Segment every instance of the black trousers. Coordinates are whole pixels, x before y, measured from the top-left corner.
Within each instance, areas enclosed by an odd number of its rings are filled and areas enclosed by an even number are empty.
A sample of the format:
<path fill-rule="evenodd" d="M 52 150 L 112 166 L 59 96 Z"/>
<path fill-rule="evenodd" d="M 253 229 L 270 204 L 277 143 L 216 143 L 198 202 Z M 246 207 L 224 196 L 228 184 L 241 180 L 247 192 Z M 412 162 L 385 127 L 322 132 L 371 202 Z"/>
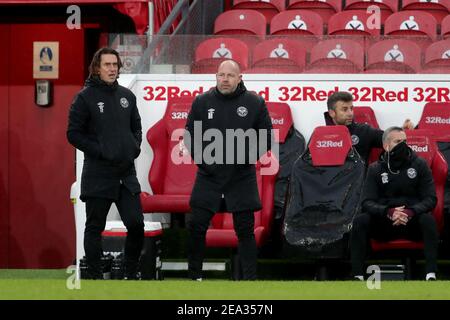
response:
<path fill-rule="evenodd" d="M 386 217 L 375 217 L 365 213 L 356 217 L 353 223 L 351 235 L 351 253 L 352 275 L 364 275 L 364 263 L 369 245 L 369 240 L 371 238 L 382 241 L 387 241 L 402 238 L 412 240 L 424 240 L 424 253 L 426 261 L 426 272 L 437 272 L 438 233 L 436 223 L 434 217 L 430 214 L 426 214 L 416 215 L 408 222 L 406 226 L 393 226 L 391 220 Z"/>
<path fill-rule="evenodd" d="M 238 238 L 238 252 L 240 261 L 242 268 L 243 280 L 255 280 L 257 277 L 257 250 L 254 232 L 254 213 L 251 211 L 242 211 L 240 212 L 233 212 L 233 222 L 235 231 Z M 188 225 L 189 234 L 188 247 L 188 253 L 189 275 L 192 279 L 202 278 L 202 267 L 205 250 L 205 236 L 211 220 L 215 212 L 202 208 L 192 208 L 192 217 Z"/>
<path fill-rule="evenodd" d="M 127 229 L 127 234 L 124 251 L 125 271 L 134 272 L 137 266 L 138 260 L 140 256 L 144 239 L 144 226 L 142 210 L 140 202 L 139 194 L 132 194 L 127 188 L 121 185 L 119 199 L 115 201 L 103 198 L 88 198 L 86 201 L 86 221 L 84 235 L 84 246 L 88 269 L 92 277 L 97 278 L 102 278 L 101 259 L 103 253 L 101 233 L 104 231 L 108 213 L 113 201 L 117 207 L 122 220 Z"/>

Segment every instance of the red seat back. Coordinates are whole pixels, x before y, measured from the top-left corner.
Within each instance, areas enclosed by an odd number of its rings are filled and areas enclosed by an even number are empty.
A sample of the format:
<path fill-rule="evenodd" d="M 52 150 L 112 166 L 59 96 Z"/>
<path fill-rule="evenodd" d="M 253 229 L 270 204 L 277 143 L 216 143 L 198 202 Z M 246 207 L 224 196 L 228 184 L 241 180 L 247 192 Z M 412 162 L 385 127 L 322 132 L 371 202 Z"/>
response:
<path fill-rule="evenodd" d="M 317 13 L 313 11 L 307 10 L 289 10 L 278 13 L 272 20 L 270 26 L 270 35 L 323 35 L 323 20 L 321 16 Z"/>
<path fill-rule="evenodd" d="M 346 126 L 337 125 L 333 126 L 320 126 L 315 128 L 311 136 L 308 148 L 309 148 L 312 160 L 312 164 L 315 166 L 339 166 L 344 164 L 352 145 L 350 134 Z"/>
<path fill-rule="evenodd" d="M 209 39 L 204 41 L 199 44 L 195 51 L 195 61 L 192 67 L 192 73 L 216 73 L 219 64 L 223 61 L 229 59 L 235 60 L 240 66 L 242 71 L 248 68 L 249 52 L 247 45 L 242 41 L 230 38 L 215 38 L 213 39 Z"/>
<path fill-rule="evenodd" d="M 443 224 L 444 193 L 444 189 L 446 181 L 448 168 L 446 161 L 443 156 L 439 151 L 435 140 L 432 131 L 425 129 L 418 129 L 414 130 L 406 130 L 407 140 L 408 145 L 416 152 L 418 156 L 424 158 L 431 169 L 436 189 L 437 200 L 437 204 L 433 212 L 438 228 L 438 230 L 442 230 Z"/>
<path fill-rule="evenodd" d="M 431 67 L 442 68 L 450 67 L 450 39 L 439 41 L 432 44 L 426 49 L 425 54 L 425 68 Z"/>
<path fill-rule="evenodd" d="M 441 35 L 445 38 L 446 38 L 450 37 L 450 15 L 449 15 L 443 19 L 441 25 Z"/>
<path fill-rule="evenodd" d="M 279 68 L 281 73 L 285 68 L 287 72 L 288 70 L 293 69 L 300 73 L 304 69 L 306 62 L 306 53 L 301 43 L 294 41 L 296 40 L 282 39 L 270 39 L 272 40 L 267 40 L 260 43 L 253 49 L 253 55 L 252 59 L 253 63 L 252 67 L 264 67 Z"/>
<path fill-rule="evenodd" d="M 182 140 L 187 117 L 191 107 L 193 99 L 192 97 L 187 97 L 183 98 L 174 98 L 169 101 L 163 118 L 147 131 L 147 139 L 153 151 L 153 161 L 149 173 L 149 182 L 154 194 L 181 195 L 190 195 L 192 190 L 193 185 L 197 168 L 183 144 Z"/>
<path fill-rule="evenodd" d="M 280 143 L 284 143 L 287 137 L 288 132 L 293 125 L 293 121 L 290 107 L 287 103 L 275 102 L 268 102 L 266 103 L 269 113 L 272 120 L 273 129 L 278 131 L 278 134 L 275 135 L 275 142 Z"/>
<path fill-rule="evenodd" d="M 379 125 L 376 118 L 375 114 L 372 108 L 368 106 L 354 106 L 353 112 L 354 114 L 354 118 L 355 122 L 360 123 L 364 123 L 370 125 L 371 127 L 379 129 Z"/>
<path fill-rule="evenodd" d="M 334 15 L 329 19 L 328 26 L 328 35 L 346 35 L 375 36 L 380 35 L 381 31 L 381 26 L 373 26 L 369 24 L 373 19 L 373 14 L 364 10 L 348 10 L 339 12 Z M 382 19 L 380 22 L 383 23 Z"/>
<path fill-rule="evenodd" d="M 403 0 L 402 10 L 422 10 L 427 12 L 433 15 L 436 19 L 438 23 L 441 23 L 442 19 L 450 13 L 450 2 L 446 0 L 435 0 L 426 2 L 418 0 Z"/>
<path fill-rule="evenodd" d="M 382 12 L 384 11 L 388 13 L 388 15 L 393 13 L 394 12 L 398 11 L 398 5 L 399 1 L 397 0 L 346 0 L 346 2 L 344 10 L 353 10 L 357 9 L 359 10 L 363 9 L 365 10 L 371 6 L 375 6 L 379 7 Z"/>
<path fill-rule="evenodd" d="M 232 10 L 226 11 L 220 14 L 216 19 L 214 25 L 214 34 L 218 35 L 229 34 L 240 34 L 255 35 L 260 36 L 262 39 L 266 33 L 266 19 L 263 14 L 253 10 L 248 10 L 243 9 L 239 10 Z"/>
<path fill-rule="evenodd" d="M 289 0 L 288 10 L 297 9 L 304 9 L 313 11 L 319 14 L 322 18 L 324 23 L 327 24 L 330 17 L 336 13 L 342 10 L 342 0 Z"/>
<path fill-rule="evenodd" d="M 443 103 L 431 102 L 425 105 L 420 119 L 418 125 L 420 129 L 426 129 L 431 131 L 436 141 L 443 142 L 450 142 L 450 102 Z"/>
<path fill-rule="evenodd" d="M 265 17 L 269 24 L 273 17 L 280 12 L 285 10 L 285 0 L 267 0 L 263 1 L 247 0 L 234 0 L 232 9 L 251 9 L 262 13 Z"/>
<path fill-rule="evenodd" d="M 437 35 L 437 22 L 435 18 L 429 13 L 423 11 L 413 10 L 407 11 L 400 11 L 395 13 L 391 15 L 386 19 L 385 24 L 384 35 L 406 35 L 427 36 L 431 39 L 435 39 Z"/>
<path fill-rule="evenodd" d="M 401 39 L 390 39 L 377 42 L 369 48 L 367 57 L 368 63 L 366 71 L 374 73 L 417 73 L 421 68 L 421 48 L 415 43 L 413 41 Z"/>
<path fill-rule="evenodd" d="M 357 73 L 361 71 L 364 65 L 364 50 L 358 42 L 347 39 L 331 39 L 329 40 L 322 41 L 312 48 L 310 58 L 310 65 L 306 68 L 308 73 L 318 72 L 321 73 L 325 72 L 336 73 Z"/>

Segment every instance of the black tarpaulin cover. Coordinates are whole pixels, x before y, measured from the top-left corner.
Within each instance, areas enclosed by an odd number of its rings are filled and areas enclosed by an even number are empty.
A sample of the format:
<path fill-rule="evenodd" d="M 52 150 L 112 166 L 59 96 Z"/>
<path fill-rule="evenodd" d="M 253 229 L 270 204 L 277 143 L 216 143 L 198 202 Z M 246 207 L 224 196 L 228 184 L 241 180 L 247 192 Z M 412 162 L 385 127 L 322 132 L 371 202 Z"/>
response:
<path fill-rule="evenodd" d="M 365 173 L 365 165 L 357 152 L 352 147 L 343 166 L 333 166 L 313 167 L 309 148 L 296 162 L 293 167 L 289 188 L 288 200 L 283 227 L 283 232 L 286 242 L 293 246 L 297 246 L 312 252 L 320 251 L 322 247 L 340 240 L 351 228 L 353 219 L 359 209 L 361 195 Z"/>

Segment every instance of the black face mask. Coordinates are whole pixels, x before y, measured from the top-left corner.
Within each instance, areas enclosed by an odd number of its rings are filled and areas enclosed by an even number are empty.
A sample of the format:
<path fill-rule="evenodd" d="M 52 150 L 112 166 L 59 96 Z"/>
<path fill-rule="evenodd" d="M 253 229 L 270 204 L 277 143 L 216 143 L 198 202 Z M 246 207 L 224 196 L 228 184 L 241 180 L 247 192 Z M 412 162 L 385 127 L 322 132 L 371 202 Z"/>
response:
<path fill-rule="evenodd" d="M 387 153 L 388 166 L 393 169 L 399 169 L 403 164 L 403 163 L 407 161 L 409 157 L 409 148 L 406 142 L 404 141 L 395 146 L 391 151 Z"/>

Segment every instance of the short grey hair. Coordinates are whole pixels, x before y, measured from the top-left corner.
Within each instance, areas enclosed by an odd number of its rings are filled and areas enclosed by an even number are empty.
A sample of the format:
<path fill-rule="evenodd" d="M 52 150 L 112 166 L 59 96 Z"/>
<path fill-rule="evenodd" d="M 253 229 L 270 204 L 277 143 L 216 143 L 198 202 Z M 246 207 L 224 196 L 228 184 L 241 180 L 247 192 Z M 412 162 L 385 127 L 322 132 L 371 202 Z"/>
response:
<path fill-rule="evenodd" d="M 396 132 L 404 132 L 404 129 L 400 127 L 396 126 L 393 126 L 386 129 L 383 134 L 382 139 L 383 144 L 386 143 L 388 143 L 390 133 L 395 131 Z"/>

